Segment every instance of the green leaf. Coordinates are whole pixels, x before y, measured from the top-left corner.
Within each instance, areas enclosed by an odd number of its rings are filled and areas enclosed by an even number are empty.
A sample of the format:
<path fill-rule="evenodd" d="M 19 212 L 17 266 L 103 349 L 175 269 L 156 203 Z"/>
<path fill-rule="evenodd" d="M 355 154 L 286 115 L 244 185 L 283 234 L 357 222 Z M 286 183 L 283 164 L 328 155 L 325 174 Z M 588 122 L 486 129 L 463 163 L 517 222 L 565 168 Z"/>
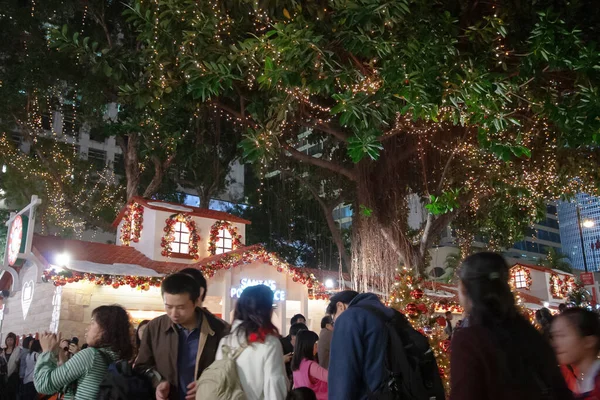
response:
<path fill-rule="evenodd" d="M 380 151 L 383 150 L 383 146 L 376 136 L 372 134 L 368 134 L 363 136 L 354 136 L 349 139 L 348 146 L 348 153 L 354 163 L 360 162 L 365 156 L 369 156 L 373 160 L 377 160 L 380 155 Z"/>
<path fill-rule="evenodd" d="M 369 208 L 362 204 L 360 206 L 360 214 L 365 217 L 371 217 L 373 213 L 373 209 Z"/>

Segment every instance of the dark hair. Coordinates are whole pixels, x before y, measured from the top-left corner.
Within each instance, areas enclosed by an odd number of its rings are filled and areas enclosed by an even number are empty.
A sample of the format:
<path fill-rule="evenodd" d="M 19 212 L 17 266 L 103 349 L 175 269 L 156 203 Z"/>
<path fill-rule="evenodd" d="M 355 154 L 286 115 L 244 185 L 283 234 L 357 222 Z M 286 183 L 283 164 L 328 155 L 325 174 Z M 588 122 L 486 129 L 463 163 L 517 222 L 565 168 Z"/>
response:
<path fill-rule="evenodd" d="M 327 315 L 323 317 L 321 321 L 321 329 L 325 329 L 328 324 L 334 325 L 333 324 L 333 320 L 331 316 Z"/>
<path fill-rule="evenodd" d="M 482 252 L 471 255 L 464 260 L 459 271 L 459 277 L 472 303 L 472 308 L 469 314 L 471 324 L 484 326 L 488 328 L 495 328 L 500 322 L 514 318 L 517 314 L 514 298 L 509 285 L 509 268 L 504 258 L 500 254 L 489 252 Z"/>
<path fill-rule="evenodd" d="M 161 287 L 161 294 L 164 298 L 164 293 L 175 295 L 187 293 L 194 304 L 200 296 L 199 290 L 199 286 L 194 278 L 189 275 L 181 273 L 177 273 L 168 276 L 163 281 Z"/>
<path fill-rule="evenodd" d="M 314 360 L 314 345 L 319 339 L 318 335 L 315 332 L 307 330 L 303 330 L 297 333 L 293 357 L 291 361 L 291 367 L 293 371 L 298 370 L 303 359 Z"/>
<path fill-rule="evenodd" d="M 286 400 L 317 400 L 317 398 L 315 392 L 311 389 L 307 387 L 301 387 L 294 389 L 289 392 L 286 398 Z"/>
<path fill-rule="evenodd" d="M 32 336 L 28 336 L 24 338 L 22 346 L 25 349 L 29 349 L 30 347 L 31 342 L 35 340 Z"/>
<path fill-rule="evenodd" d="M 450 316 L 451 314 L 452 316 L 452 312 L 450 311 L 446 311 L 445 314 L 446 317 Z"/>
<path fill-rule="evenodd" d="M 560 313 L 562 313 L 569 308 L 567 306 L 565 303 L 560 303 L 562 304 L 559 304 L 558 308 Z"/>
<path fill-rule="evenodd" d="M 554 354 L 548 342 L 542 339 L 541 335 L 518 311 L 509 284 L 509 268 L 504 258 L 500 254 L 489 252 L 482 252 L 471 255 L 464 260 L 459 271 L 459 278 L 471 302 L 471 309 L 469 313 L 469 326 L 484 327 L 494 345 L 497 357 L 498 381 L 517 390 L 532 390 L 537 381 L 553 387 L 552 377 L 549 373 L 549 365 L 542 365 L 541 360 L 545 360 L 554 365 L 558 365 Z"/>
<path fill-rule="evenodd" d="M 30 352 L 41 353 L 42 351 L 42 349 L 40 341 L 36 339 L 34 339 L 31 344 Z"/>
<path fill-rule="evenodd" d="M 576 328 L 581 337 L 595 336 L 598 339 L 597 344 L 597 351 L 600 351 L 600 320 L 598 314 L 583 308 L 576 307 L 574 308 L 570 308 L 564 311 L 558 318 L 564 317 L 568 319 L 572 326 Z"/>
<path fill-rule="evenodd" d="M 248 339 L 251 334 L 257 333 L 261 330 L 266 331 L 275 335 L 279 334 L 277 329 L 273 324 L 271 320 L 272 316 L 274 293 L 270 288 L 264 285 L 258 285 L 245 288 L 241 294 L 236 306 L 234 315 L 234 319 L 242 322 L 236 329 L 237 334 Z"/>
<path fill-rule="evenodd" d="M 549 329 L 550 326 L 554 317 L 553 316 L 549 309 L 545 307 L 543 307 L 535 312 L 535 319 L 536 321 L 544 330 Z"/>
<path fill-rule="evenodd" d="M 351 290 L 346 290 L 338 293 L 331 297 L 329 305 L 327 306 L 326 313 L 333 316 L 337 313 L 337 303 L 340 302 L 344 304 L 349 304 L 355 297 L 359 295 L 359 293 L 355 291 Z"/>
<path fill-rule="evenodd" d="M 124 360 L 128 360 L 133 356 L 132 335 L 132 327 L 130 323 L 129 316 L 125 310 L 121 306 L 115 305 L 106 305 L 95 308 L 92 313 L 92 317 L 101 328 L 102 332 L 100 339 L 91 347 L 104 348 L 108 348 L 118 354 L 120 359 Z"/>
<path fill-rule="evenodd" d="M 17 343 L 17 337 L 15 333 L 11 332 L 9 333 L 8 333 L 5 339 L 5 344 L 8 348 L 8 346 L 7 342 L 9 338 L 12 338 L 13 340 L 13 348 L 16 347 Z"/>
<path fill-rule="evenodd" d="M 135 334 L 135 338 L 137 346 L 139 347 L 141 343 L 141 339 L 139 336 L 139 332 L 142 327 L 146 325 L 151 321 L 147 320 L 144 320 L 142 321 L 141 321 L 136 329 Z"/>
<path fill-rule="evenodd" d="M 292 325 L 291 326 L 289 330 L 289 335 L 292 336 L 297 336 L 298 332 L 302 331 L 303 330 L 308 330 L 308 328 L 305 324 L 301 323 L 296 323 Z"/>
<path fill-rule="evenodd" d="M 207 293 L 207 282 L 201 271 L 199 269 L 191 268 L 186 268 L 178 272 L 184 274 L 191 276 L 196 282 L 199 286 L 199 288 L 203 288 L 204 290 L 201 297 L 202 302 L 205 298 Z"/>
<path fill-rule="evenodd" d="M 293 325 L 298 322 L 299 319 L 304 319 L 302 320 L 306 321 L 306 317 L 305 317 L 301 314 L 295 314 L 291 319 L 291 325 Z"/>
<path fill-rule="evenodd" d="M 83 350 L 89 347 L 90 346 L 86 343 L 85 343 L 81 346 L 81 350 Z"/>

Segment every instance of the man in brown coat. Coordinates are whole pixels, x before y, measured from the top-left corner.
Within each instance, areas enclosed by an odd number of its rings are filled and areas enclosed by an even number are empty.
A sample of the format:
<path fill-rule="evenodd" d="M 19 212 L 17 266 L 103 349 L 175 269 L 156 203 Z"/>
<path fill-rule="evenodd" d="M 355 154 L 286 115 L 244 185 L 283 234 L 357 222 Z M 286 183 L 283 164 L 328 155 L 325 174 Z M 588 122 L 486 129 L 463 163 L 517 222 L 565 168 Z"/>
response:
<path fill-rule="evenodd" d="M 156 400 L 195 400 L 196 388 L 196 381 L 203 371 L 214 361 L 220 339 L 229 333 L 229 326 L 202 307 L 202 303 L 206 294 L 206 281 L 202 276 L 201 280 L 188 274 L 178 273 L 165 278 L 161 287 L 161 291 L 167 314 L 156 318 L 148 324 L 142 338 L 135 368 L 140 371 L 152 376 L 156 391 Z"/>

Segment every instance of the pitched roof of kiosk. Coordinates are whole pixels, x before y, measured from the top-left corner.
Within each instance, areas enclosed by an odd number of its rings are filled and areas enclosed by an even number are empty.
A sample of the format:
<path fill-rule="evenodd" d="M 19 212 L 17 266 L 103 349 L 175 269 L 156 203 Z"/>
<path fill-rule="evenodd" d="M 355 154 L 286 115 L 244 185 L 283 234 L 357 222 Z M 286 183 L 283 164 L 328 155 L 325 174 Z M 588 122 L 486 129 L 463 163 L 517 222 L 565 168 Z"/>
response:
<path fill-rule="evenodd" d="M 42 256 L 44 261 L 50 264 L 54 263 L 54 256 L 63 252 L 67 252 L 74 261 L 86 261 L 99 264 L 111 265 L 116 264 L 124 264 L 137 265 L 141 267 L 150 269 L 162 274 L 186 268 L 192 265 L 183 263 L 155 261 L 149 258 L 134 248 L 129 246 L 120 246 L 113 244 L 108 244 L 67 239 L 54 236 L 45 236 L 34 234 L 33 241 L 33 250 L 38 252 Z"/>
<path fill-rule="evenodd" d="M 127 209 L 127 206 L 133 202 L 136 202 L 150 209 L 175 213 L 180 212 L 185 214 L 199 217 L 245 224 L 251 224 L 251 222 L 247 220 L 230 214 L 225 212 L 185 205 L 158 200 L 145 199 L 145 198 L 136 196 L 131 199 L 120 211 L 116 218 L 111 225 L 116 228 L 124 216 Z"/>

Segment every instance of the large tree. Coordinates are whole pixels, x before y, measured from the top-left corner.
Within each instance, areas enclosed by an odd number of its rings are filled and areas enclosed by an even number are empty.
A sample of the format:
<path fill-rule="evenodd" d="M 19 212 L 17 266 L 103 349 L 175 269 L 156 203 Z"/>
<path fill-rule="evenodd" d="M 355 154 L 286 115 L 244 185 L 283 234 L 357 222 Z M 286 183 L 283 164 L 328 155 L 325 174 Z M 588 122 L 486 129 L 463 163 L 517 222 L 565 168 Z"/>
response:
<path fill-rule="evenodd" d="M 363 289 L 372 278 L 387 286 L 399 261 L 422 271 L 428 247 L 450 222 L 460 229 L 466 242 L 474 232 L 485 231 L 496 246 L 516 240 L 530 223 L 539 217 L 545 200 L 584 189 L 593 191 L 598 177 L 596 146 L 600 136 L 599 57 L 596 41 L 600 24 L 599 12 L 592 1 L 554 2 L 427 0 L 339 0 L 327 2 L 283 1 L 272 2 L 163 0 L 155 2 L 137 1 L 130 14 L 148 53 L 153 53 L 156 61 L 151 68 L 154 80 L 185 89 L 230 116 L 249 130 L 242 145 L 249 160 L 265 164 L 275 160 L 289 159 L 321 168 L 344 178 L 354 186 L 355 213 L 352 262 L 355 279 Z M 409 229 L 407 199 L 412 194 L 419 196 L 430 213 L 418 233 Z M 317 157 L 296 150 L 297 136 L 303 129 L 322 139 L 330 151 Z"/>
<path fill-rule="evenodd" d="M 165 197 L 173 193 L 181 182 L 181 177 L 199 175 L 193 184 L 201 190 L 204 198 L 216 197 L 224 189 L 231 162 L 238 156 L 233 145 L 241 133 L 222 115 L 205 114 L 199 101 L 182 89 L 175 90 L 158 82 L 151 82 L 151 75 L 147 65 L 155 61 L 147 53 L 138 52 L 144 45 L 133 32 L 123 13 L 128 7 L 127 2 L 63 0 L 33 1 L 9 0 L 3 4 L 0 31 L 2 65 L 0 69 L 0 123 L 6 137 L 1 141 L 1 161 L 9 166 L 6 193 L 14 203 L 26 189 L 38 194 L 43 198 L 51 223 L 67 224 L 79 229 L 93 226 L 107 229 L 119 206 L 135 195 Z M 111 136 L 115 136 L 123 155 L 122 177 L 115 177 L 111 171 L 96 168 L 77 154 L 76 137 L 82 127 L 84 131 L 94 132 L 94 139 L 102 141 Z M 15 145 L 10 141 L 13 132 L 19 132 L 28 154 L 19 151 L 22 143 Z M 9 184 L 20 180 L 31 182 L 27 188 Z M 224 141 L 215 140 L 215 131 L 223 132 Z M 215 128 L 206 129 L 209 123 Z"/>

